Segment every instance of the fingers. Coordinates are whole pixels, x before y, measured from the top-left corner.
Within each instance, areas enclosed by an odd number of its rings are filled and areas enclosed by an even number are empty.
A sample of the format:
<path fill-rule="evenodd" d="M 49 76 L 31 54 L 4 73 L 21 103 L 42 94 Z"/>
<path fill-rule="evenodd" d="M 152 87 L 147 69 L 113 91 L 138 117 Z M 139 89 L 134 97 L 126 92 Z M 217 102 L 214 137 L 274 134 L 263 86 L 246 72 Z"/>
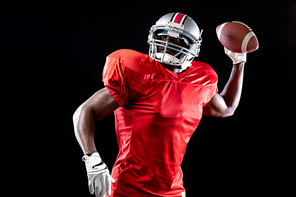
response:
<path fill-rule="evenodd" d="M 225 46 L 224 48 L 225 54 L 229 56 L 233 62 L 233 64 L 237 64 L 241 62 L 246 62 L 247 54 L 245 53 L 239 53 L 233 52 L 228 49 Z"/>
<path fill-rule="evenodd" d="M 96 185 L 96 197 L 104 197 L 106 189 L 106 185 L 105 183 L 104 176 L 99 176 L 98 180 L 99 184 Z"/>
<path fill-rule="evenodd" d="M 95 194 L 96 197 L 104 197 L 104 196 L 106 192 L 109 197 L 111 194 L 111 182 L 113 183 L 116 181 L 110 176 L 109 172 L 89 177 L 89 190 L 91 194 Z"/>
<path fill-rule="evenodd" d="M 105 186 L 106 188 L 104 181 L 104 176 L 102 175 L 89 175 L 89 190 L 91 194 L 95 194 L 96 197 L 104 197 L 105 191 Z"/>
<path fill-rule="evenodd" d="M 101 183 L 100 178 L 103 176 L 96 176 L 94 181 L 95 183 L 95 195 L 96 197 L 100 197 L 101 187 Z"/>
<path fill-rule="evenodd" d="M 115 180 L 110 176 L 109 176 L 111 180 L 112 183 L 115 183 Z"/>
<path fill-rule="evenodd" d="M 224 47 L 224 50 L 225 54 L 230 54 L 231 52 L 228 48 Z"/>
<path fill-rule="evenodd" d="M 106 181 L 105 179 L 106 183 L 107 196 L 110 196 L 111 194 L 111 184 L 109 176 L 106 176 Z"/>
<path fill-rule="evenodd" d="M 94 189 L 95 185 L 94 180 L 94 176 L 92 175 L 88 175 L 88 180 L 89 178 L 88 184 L 90 193 L 93 194 L 94 194 Z"/>
<path fill-rule="evenodd" d="M 110 196 L 111 194 L 111 181 L 113 183 L 116 181 L 108 174 L 107 173 L 106 180 L 106 184 L 107 196 Z"/>
<path fill-rule="evenodd" d="M 91 194 L 94 194 L 94 183 L 93 182 L 89 184 L 89 190 Z"/>

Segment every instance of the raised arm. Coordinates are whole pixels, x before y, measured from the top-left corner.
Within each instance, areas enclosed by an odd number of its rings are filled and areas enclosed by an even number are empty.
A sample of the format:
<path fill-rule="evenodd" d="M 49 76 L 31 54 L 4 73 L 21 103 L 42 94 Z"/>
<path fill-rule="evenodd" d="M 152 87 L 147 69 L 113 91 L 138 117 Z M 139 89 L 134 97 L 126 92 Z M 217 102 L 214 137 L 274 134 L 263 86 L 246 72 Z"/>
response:
<path fill-rule="evenodd" d="M 230 77 L 223 90 L 220 94 L 215 94 L 214 96 L 208 104 L 204 107 L 203 111 L 203 115 L 213 117 L 227 117 L 232 116 L 238 106 L 241 96 L 243 81 L 244 69 L 246 58 L 246 54 L 234 53 L 226 49 L 225 48 L 225 52 L 233 61 L 233 66 L 232 71 Z"/>
<path fill-rule="evenodd" d="M 111 94 L 110 94 L 106 88 L 105 88 L 98 91 L 80 106 L 75 112 L 73 116 L 74 129 L 76 138 L 80 145 L 85 155 L 90 155 L 96 151 L 94 140 L 94 122 L 104 118 L 110 114 L 116 109 L 118 108 L 118 105 Z"/>

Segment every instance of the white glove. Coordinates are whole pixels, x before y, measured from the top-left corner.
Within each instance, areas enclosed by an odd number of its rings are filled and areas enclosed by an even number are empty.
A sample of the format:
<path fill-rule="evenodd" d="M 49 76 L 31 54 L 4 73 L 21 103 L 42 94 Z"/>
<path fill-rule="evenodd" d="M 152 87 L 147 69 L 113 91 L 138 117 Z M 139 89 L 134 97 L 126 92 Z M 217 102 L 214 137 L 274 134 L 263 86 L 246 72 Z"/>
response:
<path fill-rule="evenodd" d="M 102 161 L 98 152 L 94 152 L 91 156 L 84 155 L 82 159 L 85 163 L 88 177 L 88 184 L 90 193 L 93 194 L 95 193 L 96 197 L 104 197 L 106 190 L 109 197 L 111 194 L 111 182 L 114 183 L 115 181 L 111 176 L 108 169 L 107 165 Z"/>
<path fill-rule="evenodd" d="M 242 62 L 246 62 L 246 59 L 247 53 L 239 53 L 233 52 L 228 49 L 225 46 L 224 48 L 225 54 L 229 56 L 232 59 L 233 63 L 233 64 L 237 64 Z"/>

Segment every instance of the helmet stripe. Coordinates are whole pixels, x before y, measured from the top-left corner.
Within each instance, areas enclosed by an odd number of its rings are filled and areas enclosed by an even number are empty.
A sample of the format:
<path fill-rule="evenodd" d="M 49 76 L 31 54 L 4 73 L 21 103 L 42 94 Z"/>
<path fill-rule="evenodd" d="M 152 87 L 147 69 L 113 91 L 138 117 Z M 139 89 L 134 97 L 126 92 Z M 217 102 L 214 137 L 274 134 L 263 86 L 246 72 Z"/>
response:
<path fill-rule="evenodd" d="M 182 24 L 187 16 L 187 15 L 180 13 L 176 13 L 173 18 L 172 22 L 175 23 Z"/>

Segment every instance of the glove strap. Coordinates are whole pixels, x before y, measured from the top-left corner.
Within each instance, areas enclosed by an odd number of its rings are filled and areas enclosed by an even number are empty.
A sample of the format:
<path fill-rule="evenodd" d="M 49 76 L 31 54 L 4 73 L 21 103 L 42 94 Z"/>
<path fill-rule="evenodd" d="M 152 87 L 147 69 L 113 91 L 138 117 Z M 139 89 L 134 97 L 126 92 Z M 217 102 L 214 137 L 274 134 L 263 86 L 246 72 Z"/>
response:
<path fill-rule="evenodd" d="M 82 158 L 82 159 L 85 163 L 86 169 L 88 173 L 100 173 L 106 171 L 108 169 L 107 165 L 103 162 L 98 152 L 94 152 L 91 156 L 84 155 Z"/>
<path fill-rule="evenodd" d="M 91 156 L 85 155 L 82 157 L 82 161 L 87 162 L 90 158 L 97 157 L 100 161 L 101 159 L 101 158 L 98 152 L 94 152 L 94 154 L 93 152 Z"/>

